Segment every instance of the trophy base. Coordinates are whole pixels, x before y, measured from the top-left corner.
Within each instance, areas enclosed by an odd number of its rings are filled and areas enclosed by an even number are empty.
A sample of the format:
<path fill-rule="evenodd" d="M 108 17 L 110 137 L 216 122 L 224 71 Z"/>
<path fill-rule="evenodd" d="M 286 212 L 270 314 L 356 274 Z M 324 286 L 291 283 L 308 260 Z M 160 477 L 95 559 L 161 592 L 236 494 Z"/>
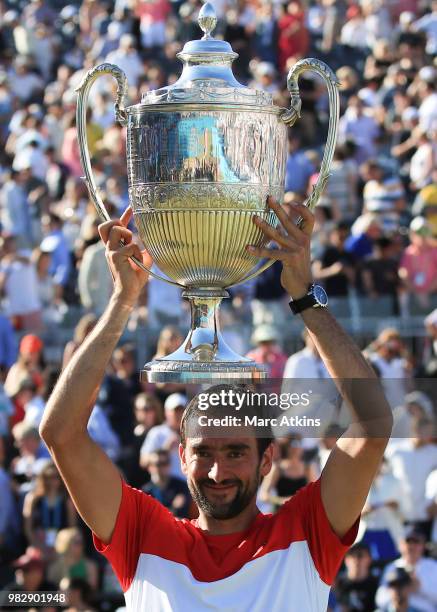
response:
<path fill-rule="evenodd" d="M 140 374 L 140 378 L 141 382 L 162 383 L 199 384 L 240 383 L 253 383 L 264 380 L 267 376 L 267 370 L 253 361 L 243 362 L 207 362 L 173 361 L 157 359 L 146 364 Z"/>
<path fill-rule="evenodd" d="M 196 289 L 184 291 L 183 296 L 188 298 L 191 304 L 192 318 L 191 328 L 182 346 L 170 355 L 161 358 L 157 358 L 145 365 L 140 374 L 140 381 L 155 383 L 205 384 L 209 383 L 214 384 L 230 382 L 254 383 L 266 379 L 268 374 L 266 367 L 240 355 L 231 349 L 226 343 L 219 329 L 218 320 L 218 310 L 221 300 L 229 295 L 226 291 L 218 289 Z"/>

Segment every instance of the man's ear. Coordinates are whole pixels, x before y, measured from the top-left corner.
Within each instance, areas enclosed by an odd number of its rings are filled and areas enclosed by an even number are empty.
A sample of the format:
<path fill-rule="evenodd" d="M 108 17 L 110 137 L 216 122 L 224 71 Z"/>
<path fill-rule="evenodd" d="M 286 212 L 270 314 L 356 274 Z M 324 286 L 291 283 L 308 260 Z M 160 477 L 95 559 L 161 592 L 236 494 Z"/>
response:
<path fill-rule="evenodd" d="M 181 463 L 181 469 L 184 475 L 188 476 L 188 473 L 186 461 L 186 457 L 185 455 L 186 451 L 185 447 L 181 444 L 179 444 L 179 455 Z"/>
<path fill-rule="evenodd" d="M 273 459 L 273 453 L 274 449 L 273 446 L 273 442 L 265 450 L 261 459 L 260 466 L 260 473 L 262 477 L 266 476 L 270 471 L 272 467 Z"/>

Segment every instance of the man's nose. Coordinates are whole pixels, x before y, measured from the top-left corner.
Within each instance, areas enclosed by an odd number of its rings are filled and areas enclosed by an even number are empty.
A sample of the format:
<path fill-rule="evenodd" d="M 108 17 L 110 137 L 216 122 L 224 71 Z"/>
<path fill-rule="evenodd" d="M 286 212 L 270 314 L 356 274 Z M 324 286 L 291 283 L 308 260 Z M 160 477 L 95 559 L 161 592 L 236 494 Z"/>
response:
<path fill-rule="evenodd" d="M 215 460 L 208 473 L 208 477 L 212 480 L 213 480 L 217 483 L 221 482 L 224 478 L 224 467 L 222 463 L 222 462 Z"/>

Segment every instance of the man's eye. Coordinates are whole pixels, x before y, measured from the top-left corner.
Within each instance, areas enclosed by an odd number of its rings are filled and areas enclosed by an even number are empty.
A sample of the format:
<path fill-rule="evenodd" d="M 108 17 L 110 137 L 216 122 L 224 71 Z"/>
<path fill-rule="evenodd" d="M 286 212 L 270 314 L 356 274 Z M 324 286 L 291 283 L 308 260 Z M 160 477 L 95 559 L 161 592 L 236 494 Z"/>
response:
<path fill-rule="evenodd" d="M 239 451 L 234 451 L 229 454 L 230 459 L 231 458 L 239 458 L 243 456 L 243 453 Z"/>
<path fill-rule="evenodd" d="M 196 455 L 201 458 L 205 458 L 209 456 L 209 453 L 206 451 L 196 451 Z"/>

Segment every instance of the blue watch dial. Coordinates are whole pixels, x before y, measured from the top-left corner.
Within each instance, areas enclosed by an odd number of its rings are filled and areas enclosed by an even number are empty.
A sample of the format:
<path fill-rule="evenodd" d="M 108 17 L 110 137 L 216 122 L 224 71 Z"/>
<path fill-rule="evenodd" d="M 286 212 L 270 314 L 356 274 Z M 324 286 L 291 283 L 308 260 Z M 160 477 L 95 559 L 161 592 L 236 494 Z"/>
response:
<path fill-rule="evenodd" d="M 323 287 L 319 285 L 315 285 L 313 289 L 313 294 L 315 299 L 320 306 L 326 306 L 328 302 L 328 297 L 326 292 Z"/>

